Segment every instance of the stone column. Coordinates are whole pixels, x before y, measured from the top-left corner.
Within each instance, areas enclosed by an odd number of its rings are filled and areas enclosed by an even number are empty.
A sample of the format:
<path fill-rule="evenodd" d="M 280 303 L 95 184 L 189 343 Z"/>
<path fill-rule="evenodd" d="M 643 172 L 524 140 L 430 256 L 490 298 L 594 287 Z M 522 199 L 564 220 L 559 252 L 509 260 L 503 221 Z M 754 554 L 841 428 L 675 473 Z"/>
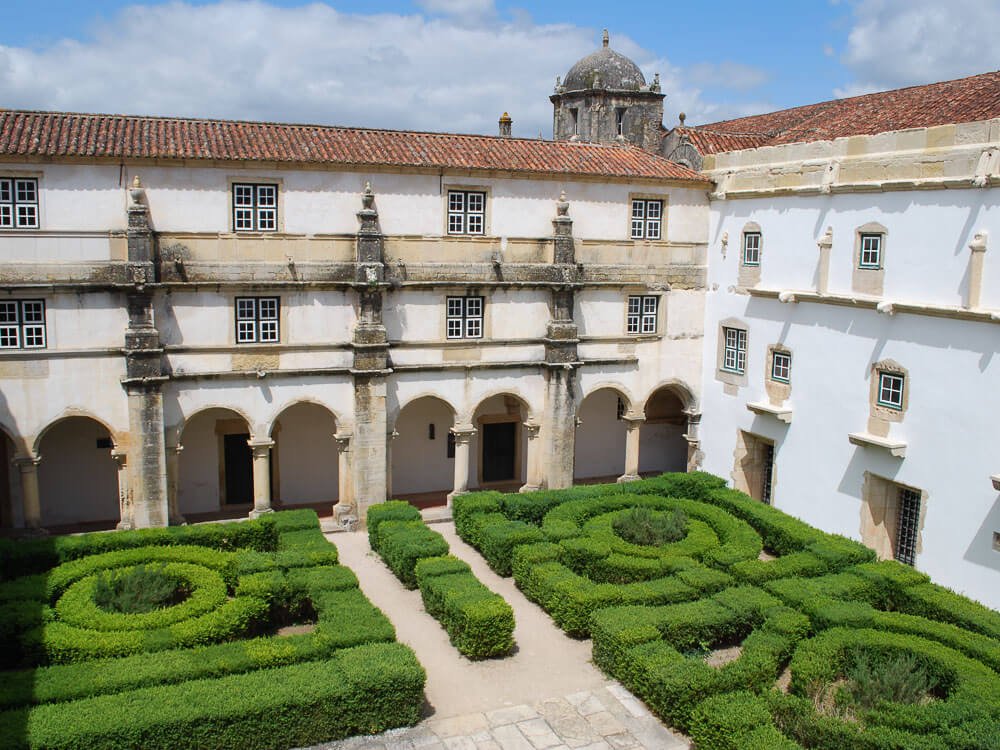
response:
<path fill-rule="evenodd" d="M 21 483 L 24 526 L 28 529 L 35 532 L 44 532 L 41 526 L 41 517 L 40 498 L 38 480 L 38 465 L 41 460 L 41 456 L 15 457 L 14 464 L 18 467 Z"/>
<path fill-rule="evenodd" d="M 985 253 L 987 248 L 987 231 L 981 231 L 976 234 L 969 246 L 970 251 L 967 307 L 973 309 L 978 308 L 980 304 L 983 279 L 983 270 Z"/>
<path fill-rule="evenodd" d="M 265 514 L 273 512 L 271 505 L 271 491 L 270 452 L 275 442 L 271 439 L 257 440 L 252 438 L 247 442 L 252 451 L 252 459 L 254 502 L 254 509 L 249 513 L 249 518 L 257 518 Z"/>
<path fill-rule="evenodd" d="M 183 525 L 186 521 L 179 508 L 179 463 L 180 455 L 184 448 L 182 444 L 178 442 L 166 446 L 167 491 L 168 497 L 168 517 L 170 525 Z"/>
<path fill-rule="evenodd" d="M 470 446 L 472 437 L 476 434 L 476 429 L 470 424 L 465 425 L 457 425 L 450 430 L 455 438 L 455 447 L 454 468 L 453 491 L 447 495 L 447 503 L 450 508 L 454 497 L 467 493 L 469 484 Z"/>
<path fill-rule="evenodd" d="M 543 445 L 538 439 L 540 432 L 540 425 L 532 422 L 526 422 L 522 425 L 525 428 L 528 440 L 527 459 L 527 483 L 518 490 L 522 493 L 536 491 L 542 488 L 541 472 L 539 468 L 541 458 L 540 453 Z"/>
<path fill-rule="evenodd" d="M 622 418 L 626 425 L 626 440 L 625 473 L 617 481 L 621 483 L 639 480 L 639 458 L 641 425 L 645 420 L 645 416 L 627 415 Z"/>
<path fill-rule="evenodd" d="M 337 443 L 338 459 L 338 501 L 333 507 L 333 515 L 336 520 L 354 512 L 354 503 L 351 488 L 351 467 L 350 444 L 352 436 L 350 432 L 336 432 L 333 437 Z"/>
<path fill-rule="evenodd" d="M 150 382 L 127 382 L 130 442 L 132 458 L 128 462 L 128 485 L 130 489 L 132 522 L 134 528 L 165 527 L 169 521 L 167 490 L 166 450 L 163 423 L 163 408 L 160 387 L 161 378 Z"/>
<path fill-rule="evenodd" d="M 121 530 L 129 530 L 134 528 L 132 508 L 132 499 L 129 484 L 127 461 L 127 453 L 116 449 L 111 452 L 112 459 L 116 461 L 119 497 L 120 519 L 115 528 Z"/>
<path fill-rule="evenodd" d="M 700 429 L 701 413 L 693 411 L 685 411 L 687 418 L 687 430 L 684 436 L 688 446 L 687 471 L 697 471 L 701 466 L 703 458 L 703 454 L 700 450 Z"/>
<path fill-rule="evenodd" d="M 392 445 L 394 440 L 398 437 L 399 433 L 395 430 L 387 431 L 386 442 L 386 470 L 385 468 L 386 497 L 390 499 L 393 497 L 392 478 Z"/>
<path fill-rule="evenodd" d="M 828 290 L 830 262 L 833 239 L 832 227 L 828 227 L 825 233 L 817 242 L 819 253 L 817 281 L 817 293 L 822 295 L 827 294 Z"/>
<path fill-rule="evenodd" d="M 351 482 L 358 521 L 365 519 L 368 507 L 376 503 L 384 502 L 387 498 L 387 475 L 386 383 L 384 377 L 367 377 L 355 373 L 355 413 L 351 455 Z"/>

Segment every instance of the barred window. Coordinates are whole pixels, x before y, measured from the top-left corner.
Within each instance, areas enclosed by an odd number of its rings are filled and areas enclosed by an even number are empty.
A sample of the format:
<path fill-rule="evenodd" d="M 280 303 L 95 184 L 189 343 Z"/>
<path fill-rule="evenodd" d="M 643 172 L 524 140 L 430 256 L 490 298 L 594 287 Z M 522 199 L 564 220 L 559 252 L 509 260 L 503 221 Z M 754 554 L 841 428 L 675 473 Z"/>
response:
<path fill-rule="evenodd" d="M 663 200 L 633 199 L 632 203 L 631 234 L 631 239 L 661 239 Z"/>
<path fill-rule="evenodd" d="M 911 566 L 915 565 L 916 550 L 919 528 L 920 507 L 921 497 L 920 492 L 909 488 L 900 487 L 898 499 L 899 511 L 897 522 L 897 534 L 894 557 L 897 561 Z"/>
<path fill-rule="evenodd" d="M 236 311 L 236 343 L 275 343 L 280 341 L 279 322 L 279 297 L 239 297 L 235 299 Z"/>
<path fill-rule="evenodd" d="M 448 234 L 485 235 L 485 215 L 486 193 L 475 191 L 448 191 Z"/>
<path fill-rule="evenodd" d="M 233 185 L 233 231 L 251 231 L 270 232 L 277 231 L 277 206 L 278 186 L 274 184 L 261 184 L 239 183 Z"/>
<path fill-rule="evenodd" d="M 37 178 L 22 178 L 0 177 L 0 228 L 39 228 L 38 193 Z"/>
<path fill-rule="evenodd" d="M 483 330 L 484 297 L 448 297 L 446 302 L 447 308 L 446 323 L 447 329 L 446 334 L 448 339 L 460 339 L 464 338 L 475 339 L 482 338 Z"/>
<path fill-rule="evenodd" d="M 741 374 L 745 372 L 747 343 L 747 332 L 741 329 L 724 327 L 723 332 L 724 337 L 723 370 Z"/>
<path fill-rule="evenodd" d="M 6 300 L 0 302 L 0 349 L 34 349 L 46 347 L 46 325 L 44 300 Z"/>
<path fill-rule="evenodd" d="M 784 383 L 790 382 L 791 353 L 779 351 L 774 351 L 772 357 L 772 369 L 771 374 L 772 380 Z"/>
<path fill-rule="evenodd" d="M 649 334 L 656 333 L 657 327 L 657 319 L 658 295 L 636 295 L 628 297 L 627 318 L 627 334 Z"/>
<path fill-rule="evenodd" d="M 878 399 L 877 397 L 878 405 L 897 410 L 902 410 L 905 379 L 903 375 L 883 371 L 879 371 Z"/>
<path fill-rule="evenodd" d="M 743 265 L 748 266 L 756 266 L 760 265 L 761 236 L 761 232 L 746 232 L 743 236 Z"/>
<path fill-rule="evenodd" d="M 866 269 L 881 269 L 881 262 L 882 234 L 861 234 L 860 239 L 861 244 L 859 262 L 859 268 Z"/>

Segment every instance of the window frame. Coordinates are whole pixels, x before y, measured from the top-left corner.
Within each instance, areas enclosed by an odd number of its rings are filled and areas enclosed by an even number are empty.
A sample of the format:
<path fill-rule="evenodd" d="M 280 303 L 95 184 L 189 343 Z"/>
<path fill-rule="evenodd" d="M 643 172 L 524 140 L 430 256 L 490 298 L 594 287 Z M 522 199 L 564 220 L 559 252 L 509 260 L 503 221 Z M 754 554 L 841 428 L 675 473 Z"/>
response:
<path fill-rule="evenodd" d="M 896 537 L 893 541 L 893 556 L 896 561 L 910 566 L 915 567 L 920 530 L 920 518 L 922 502 L 922 492 L 909 487 L 898 486 L 897 504 Z"/>
<path fill-rule="evenodd" d="M 280 319 L 281 311 L 280 296 L 236 296 L 234 300 L 235 343 L 239 345 L 248 344 L 275 344 L 280 343 Z M 269 308 L 266 315 L 261 308 L 265 305 Z M 246 314 L 247 307 L 249 307 L 249 315 Z"/>
<path fill-rule="evenodd" d="M 859 232 L 859 241 L 858 270 L 881 270 L 883 266 L 883 254 L 884 234 L 879 232 Z M 866 248 L 866 240 L 878 240 L 873 252 L 871 248 Z M 865 259 L 866 253 L 870 253 L 874 252 L 875 261 Z"/>
<path fill-rule="evenodd" d="M 658 333 L 659 303 L 660 295 L 637 294 L 635 295 L 628 295 L 626 305 L 626 335 L 654 335 Z M 651 330 L 646 326 L 651 323 Z M 650 304 L 653 309 L 649 310 Z M 633 301 L 635 307 L 633 311 Z"/>
<path fill-rule="evenodd" d="M 729 326 L 722 326 L 723 338 L 723 353 L 721 369 L 725 372 L 741 375 L 746 373 L 747 344 L 748 340 L 747 330 Z M 730 345 L 730 334 L 734 334 L 734 342 Z M 732 354 L 732 366 L 730 366 L 730 354 Z"/>
<path fill-rule="evenodd" d="M 451 295 L 446 297 L 445 335 L 447 340 L 480 340 L 484 338 L 485 311 L 485 297 L 476 295 L 466 296 Z M 478 306 L 478 313 L 470 311 L 470 307 L 474 309 Z M 453 334 L 453 323 L 457 326 Z"/>
<path fill-rule="evenodd" d="M 280 186 L 279 182 L 256 182 L 235 181 L 231 182 L 231 218 L 233 231 L 237 233 L 275 233 L 279 231 L 279 206 Z M 249 191 L 249 202 L 240 202 L 240 193 L 245 190 Z M 266 195 L 269 191 L 271 195 L 269 201 L 262 201 L 262 194 Z M 249 219 L 249 225 L 242 225 L 244 213 Z"/>
<path fill-rule="evenodd" d="M 637 197 L 631 199 L 630 226 L 630 239 L 635 240 L 661 240 L 663 236 L 663 225 L 665 201 L 661 198 L 643 198 Z M 655 206 L 655 216 L 651 217 L 649 210 L 651 206 Z"/>
<path fill-rule="evenodd" d="M 742 265 L 750 267 L 759 267 L 760 265 L 762 238 L 762 233 L 759 231 L 745 231 L 743 234 Z M 749 241 L 752 237 L 756 242 L 756 247 L 751 248 Z M 755 252 L 755 256 L 752 261 L 749 257 L 749 252 L 751 249 Z"/>
<path fill-rule="evenodd" d="M 784 384 L 790 384 L 790 376 L 792 360 L 792 355 L 789 351 L 773 349 L 771 359 L 771 380 Z M 786 361 L 781 368 L 785 373 L 783 376 L 778 374 L 779 370 L 779 357 Z"/>
<path fill-rule="evenodd" d="M 47 320 L 45 299 L 14 299 L 0 301 L 0 350 L 13 351 L 18 350 L 47 349 Z M 5 320 L 7 314 L 4 309 L 11 309 L 14 313 L 14 320 Z M 26 312 L 29 306 L 34 308 L 33 319 L 29 321 Z M 14 343 L 9 343 L 11 332 L 14 337 Z M 30 338 L 35 343 L 26 343 Z"/>
<path fill-rule="evenodd" d="M 486 220 L 488 193 L 482 189 L 469 189 L 449 188 L 446 192 L 446 228 L 448 236 L 486 236 Z M 481 208 L 477 210 L 470 207 L 473 196 L 481 202 Z M 453 199 L 461 195 L 461 205 L 456 204 Z M 478 220 L 478 230 L 471 228 L 474 220 Z"/>
<path fill-rule="evenodd" d="M 0 229 L 7 230 L 40 229 L 40 195 L 37 177 L 29 177 L 14 175 L 0 175 Z M 26 190 L 30 189 L 30 196 L 22 197 L 22 189 Z M 22 216 L 26 217 L 31 216 L 31 220 L 23 220 Z"/>
<path fill-rule="evenodd" d="M 898 412 L 902 412 L 905 401 L 906 378 L 904 374 L 880 369 L 878 372 L 878 381 L 876 395 L 876 405 L 884 408 L 891 409 Z M 898 390 L 891 386 L 886 390 L 885 383 L 888 380 L 897 380 L 899 384 Z M 898 393 L 898 401 L 891 400 L 887 401 L 882 396 L 887 393 L 891 396 Z"/>

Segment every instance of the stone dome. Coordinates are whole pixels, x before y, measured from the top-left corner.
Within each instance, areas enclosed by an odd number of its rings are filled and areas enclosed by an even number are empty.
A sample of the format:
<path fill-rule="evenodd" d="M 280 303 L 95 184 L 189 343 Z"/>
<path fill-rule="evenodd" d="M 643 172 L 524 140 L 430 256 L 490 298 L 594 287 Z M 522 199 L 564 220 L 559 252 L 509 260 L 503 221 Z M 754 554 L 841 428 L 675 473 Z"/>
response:
<path fill-rule="evenodd" d="M 567 74 L 562 85 L 565 91 L 575 91 L 596 88 L 603 88 L 614 90 L 636 91 L 646 87 L 646 81 L 639 67 L 630 59 L 610 49 L 606 31 L 602 48 L 586 56 L 573 65 Z"/>

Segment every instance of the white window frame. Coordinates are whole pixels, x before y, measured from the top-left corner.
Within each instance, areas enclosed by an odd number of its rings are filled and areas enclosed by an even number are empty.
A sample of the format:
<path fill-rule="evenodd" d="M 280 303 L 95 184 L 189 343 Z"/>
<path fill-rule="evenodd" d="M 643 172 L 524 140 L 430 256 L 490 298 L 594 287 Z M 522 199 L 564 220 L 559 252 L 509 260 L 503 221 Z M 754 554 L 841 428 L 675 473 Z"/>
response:
<path fill-rule="evenodd" d="M 627 308 L 626 333 L 633 335 L 655 334 L 657 331 L 659 295 L 628 295 Z"/>
<path fill-rule="evenodd" d="M 880 233 L 873 233 L 866 232 L 860 234 L 860 252 L 858 258 L 858 268 L 868 270 L 878 270 L 882 268 L 882 251 L 883 235 Z"/>
<path fill-rule="evenodd" d="M 448 296 L 446 300 L 446 339 L 483 339 L 485 301 L 483 296 Z"/>
<path fill-rule="evenodd" d="M 792 356 L 790 352 L 778 350 L 772 350 L 772 357 L 771 379 L 777 382 L 784 383 L 790 383 L 790 372 L 792 360 Z"/>
<path fill-rule="evenodd" d="M 761 240 L 761 232 L 757 231 L 744 232 L 743 239 L 743 252 L 742 261 L 744 266 L 760 266 Z"/>
<path fill-rule="evenodd" d="M 0 300 L 0 349 L 44 349 L 47 345 L 46 317 L 44 300 L 33 299 L 29 300 Z"/>
<path fill-rule="evenodd" d="M 477 190 L 448 190 L 447 197 L 447 231 L 449 235 L 469 235 L 480 236 L 485 235 L 486 203 L 487 195 L 485 191 Z"/>
<path fill-rule="evenodd" d="M 647 199 L 637 198 L 631 200 L 631 239 L 640 239 L 659 240 L 662 236 L 663 209 L 664 201 L 660 199 Z"/>
<path fill-rule="evenodd" d="M 899 411 L 903 410 L 905 383 L 905 378 L 903 374 L 880 370 L 878 374 L 879 380 L 876 401 L 877 405 L 883 407 Z"/>
<path fill-rule="evenodd" d="M 232 183 L 232 219 L 234 232 L 278 232 L 278 183 L 244 183 Z"/>
<path fill-rule="evenodd" d="M 743 329 L 730 327 L 723 327 L 723 357 L 722 370 L 744 375 L 746 367 L 747 337 L 747 331 Z"/>
<path fill-rule="evenodd" d="M 235 297 L 234 309 L 236 344 L 271 343 L 280 343 L 280 297 Z"/>
<path fill-rule="evenodd" d="M 40 224 L 39 217 L 39 200 L 38 179 L 34 178 L 7 176 L 0 176 L 0 229 L 38 229 Z"/>

